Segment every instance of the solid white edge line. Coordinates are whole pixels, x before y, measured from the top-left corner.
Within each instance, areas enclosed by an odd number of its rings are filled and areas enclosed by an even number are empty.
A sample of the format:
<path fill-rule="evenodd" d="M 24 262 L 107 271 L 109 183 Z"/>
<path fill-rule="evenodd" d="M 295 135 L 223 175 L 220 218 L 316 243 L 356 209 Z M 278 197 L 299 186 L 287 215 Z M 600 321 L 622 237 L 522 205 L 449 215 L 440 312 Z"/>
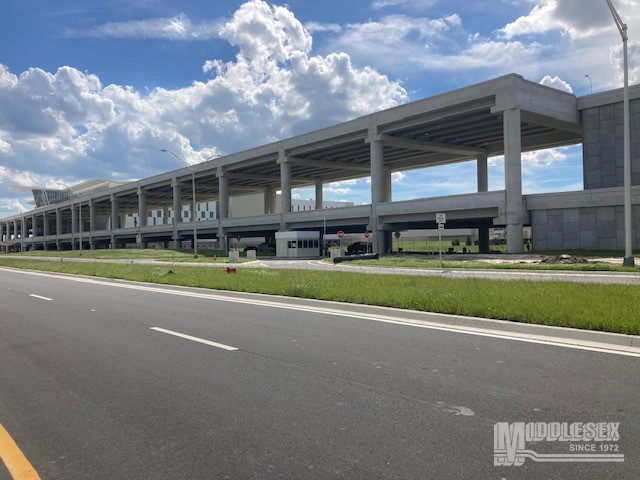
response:
<path fill-rule="evenodd" d="M 30 297 L 32 297 L 48 301 L 52 301 L 54 299 L 46 297 L 34 294 L 29 294 Z"/>
<path fill-rule="evenodd" d="M 276 308 L 347 317 L 384 323 L 395 324 L 462 334 L 479 336 L 537 344 L 604 353 L 640 358 L 640 353 L 633 351 L 605 347 L 592 346 L 576 343 L 539 338 L 513 333 L 496 333 L 492 330 L 472 327 L 450 326 L 442 323 L 419 320 L 415 321 L 397 317 L 363 313 L 354 313 L 336 309 L 310 306 L 302 306 L 271 301 L 235 298 L 226 295 L 184 291 L 151 286 L 120 283 L 81 277 L 73 277 L 30 271 L 8 270 L 17 273 L 60 279 L 60 278 L 81 283 L 86 283 L 166 294 L 244 304 Z"/>
<path fill-rule="evenodd" d="M 158 327 L 150 327 L 150 329 L 163 333 L 186 339 L 196 342 L 211 346 L 229 351 L 233 351 L 238 350 L 238 348 L 230 346 L 207 340 L 192 336 L 169 330 Z"/>

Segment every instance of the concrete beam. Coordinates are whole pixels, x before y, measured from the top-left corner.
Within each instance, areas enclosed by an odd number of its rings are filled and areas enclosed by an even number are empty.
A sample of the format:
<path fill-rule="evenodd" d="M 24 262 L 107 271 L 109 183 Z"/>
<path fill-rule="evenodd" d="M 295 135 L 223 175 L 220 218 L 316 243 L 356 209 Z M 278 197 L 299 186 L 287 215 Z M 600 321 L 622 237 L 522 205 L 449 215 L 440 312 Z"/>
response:
<path fill-rule="evenodd" d="M 449 144 L 416 140 L 397 137 L 383 134 L 379 136 L 380 139 L 385 145 L 412 150 L 440 153 L 447 153 L 459 155 L 474 155 L 485 154 L 487 150 L 481 149 Z"/>

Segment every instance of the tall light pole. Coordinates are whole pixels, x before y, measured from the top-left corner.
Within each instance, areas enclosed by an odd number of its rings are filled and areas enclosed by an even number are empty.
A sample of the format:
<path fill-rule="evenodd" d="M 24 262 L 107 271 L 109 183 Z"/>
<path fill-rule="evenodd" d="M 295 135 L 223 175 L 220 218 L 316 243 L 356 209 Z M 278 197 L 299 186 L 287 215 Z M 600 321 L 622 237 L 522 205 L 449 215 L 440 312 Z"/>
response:
<path fill-rule="evenodd" d="M 589 74 L 585 74 L 585 79 L 586 77 L 589 81 L 590 85 L 590 92 L 592 95 L 593 91 L 592 80 Z"/>
<path fill-rule="evenodd" d="M 78 198 L 79 216 L 79 255 L 81 256 L 83 255 L 82 236 L 83 227 L 82 218 L 82 208 L 80 199 L 80 194 L 67 185 L 58 181 L 57 184 L 63 186 L 71 193 Z M 73 207 L 73 201 L 72 203 L 72 209 Z"/>
<path fill-rule="evenodd" d="M 629 103 L 628 80 L 628 53 L 627 44 L 628 38 L 627 25 L 624 23 L 610 0 L 606 1 L 622 38 L 623 46 L 624 82 L 623 96 L 624 108 L 624 212 L 624 223 L 625 255 L 623 261 L 623 265 L 627 267 L 634 267 L 634 259 L 632 253 L 632 230 L 631 177 L 630 142 L 630 116 Z"/>
<path fill-rule="evenodd" d="M 191 171 L 192 181 L 192 212 L 193 232 L 193 236 L 194 258 L 198 258 L 197 241 L 197 216 L 196 197 L 195 176 L 196 168 L 189 164 L 183 159 L 172 151 L 165 149 L 161 149 L 160 151 L 171 154 L 176 158 Z M 177 218 L 178 212 L 174 212 L 174 220 Z M 177 242 L 177 239 L 173 240 Z"/>

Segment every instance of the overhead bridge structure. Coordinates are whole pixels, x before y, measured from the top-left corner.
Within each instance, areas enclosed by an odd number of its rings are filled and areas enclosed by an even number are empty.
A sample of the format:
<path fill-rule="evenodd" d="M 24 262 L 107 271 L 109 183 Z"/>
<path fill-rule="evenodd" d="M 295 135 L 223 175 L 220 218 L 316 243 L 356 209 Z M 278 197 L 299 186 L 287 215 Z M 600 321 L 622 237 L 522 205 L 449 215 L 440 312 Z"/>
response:
<path fill-rule="evenodd" d="M 517 253 L 523 251 L 523 226 L 540 219 L 540 243 L 572 242 L 575 235 L 562 231 L 560 240 L 549 228 L 548 219 L 539 212 L 565 208 L 551 196 L 535 196 L 532 204 L 537 213 L 528 208 L 522 192 L 522 152 L 583 143 L 585 135 L 594 137 L 592 153 L 585 161 L 591 169 L 591 182 L 597 164 L 601 181 L 607 174 L 602 158 L 605 110 L 611 106 L 615 123 L 618 93 L 588 96 L 582 111 L 575 95 L 547 87 L 514 74 L 375 113 L 334 126 L 200 163 L 195 174 L 197 202 L 217 201 L 217 218 L 197 221 L 199 237 L 224 239 L 228 236 L 273 235 L 276 231 L 309 230 L 357 232 L 372 231 L 373 249 L 381 254 L 390 248 L 392 231 L 414 228 L 435 228 L 435 213 L 447 213 L 447 226 L 478 228 L 481 250 L 488 249 L 489 227 L 505 226 L 508 252 Z M 5 252 L 26 249 L 77 249 L 81 240 L 84 248 L 118 248 L 141 237 L 141 243 L 191 239 L 193 215 L 188 223 L 175 217 L 158 226 L 145 224 L 148 210 L 182 212 L 182 204 L 191 202 L 191 170 L 183 168 L 104 190 L 86 194 L 1 220 L 0 245 Z M 392 173 L 460 162 L 477 161 L 477 193 L 393 202 Z M 323 184 L 370 176 L 371 204 L 333 209 L 321 209 Z M 263 207 L 259 215 L 236 217 L 229 214 L 229 198 L 258 193 L 263 196 Z M 292 212 L 291 189 L 315 185 L 317 210 Z M 488 190 L 488 157 L 505 155 L 505 190 Z M 596 208 L 602 203 L 594 190 L 570 193 L 572 208 Z M 617 178 L 611 185 L 597 184 L 591 188 L 607 188 L 605 206 L 622 206 L 622 186 Z M 143 221 L 135 228 L 125 228 L 124 215 L 135 211 Z M 638 105 L 640 89 L 633 87 L 634 111 L 640 116 Z M 618 162 L 614 139 L 612 163 Z M 581 211 L 571 213 L 580 224 Z M 598 114 L 597 124 L 588 119 Z M 282 192 L 276 206 L 276 191 Z"/>

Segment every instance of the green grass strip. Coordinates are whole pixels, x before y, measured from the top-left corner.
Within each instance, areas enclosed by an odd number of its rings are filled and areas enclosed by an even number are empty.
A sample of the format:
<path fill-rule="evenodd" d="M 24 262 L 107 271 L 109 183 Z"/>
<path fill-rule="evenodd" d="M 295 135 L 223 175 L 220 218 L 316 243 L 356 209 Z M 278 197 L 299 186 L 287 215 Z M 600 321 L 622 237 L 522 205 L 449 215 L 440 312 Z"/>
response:
<path fill-rule="evenodd" d="M 26 269 L 41 270 L 154 283 L 236 291 L 272 294 L 296 297 L 385 306 L 407 309 L 509 320 L 514 321 L 638 335 L 640 331 L 640 317 L 636 308 L 640 303 L 640 286 L 587 284 L 563 282 L 504 281 L 481 279 L 451 279 L 445 278 L 318 271 L 239 268 L 235 274 L 227 274 L 225 267 L 209 268 L 181 266 L 162 266 L 92 263 L 50 262 L 0 259 L 0 265 Z"/>

